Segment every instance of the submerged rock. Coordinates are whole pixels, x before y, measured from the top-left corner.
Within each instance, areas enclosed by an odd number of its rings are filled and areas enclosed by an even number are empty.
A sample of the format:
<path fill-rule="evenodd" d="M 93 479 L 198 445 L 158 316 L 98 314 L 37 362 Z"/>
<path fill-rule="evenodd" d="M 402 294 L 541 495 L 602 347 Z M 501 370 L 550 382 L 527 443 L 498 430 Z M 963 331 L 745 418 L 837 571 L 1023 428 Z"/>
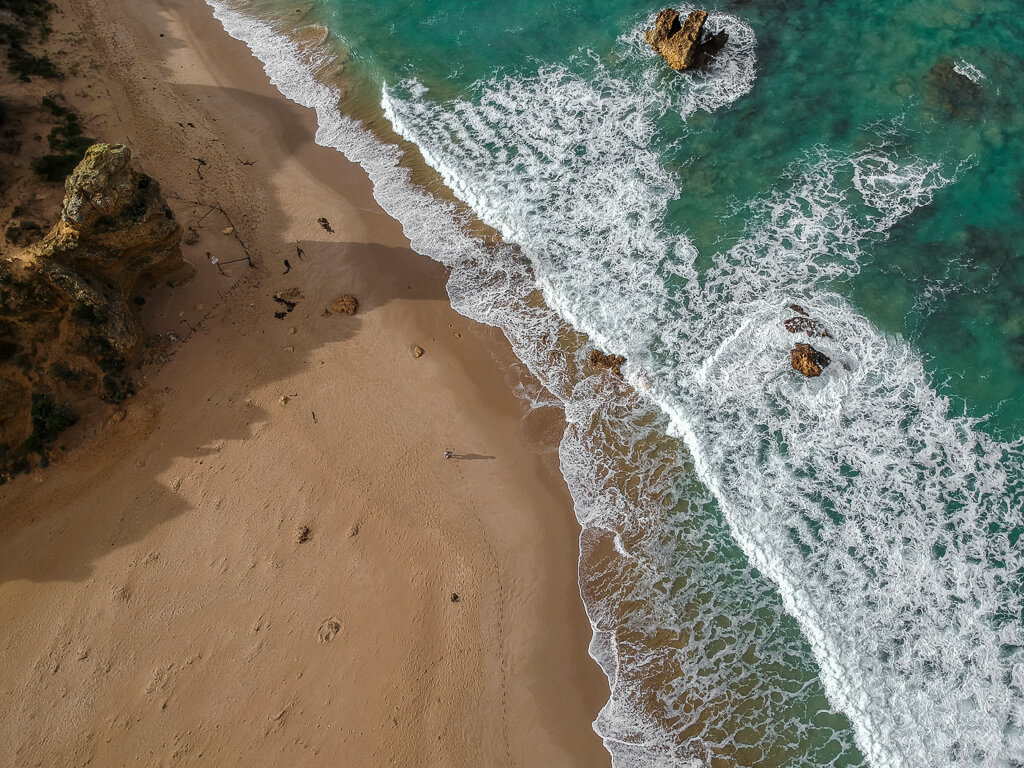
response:
<path fill-rule="evenodd" d="M 93 145 L 65 183 L 66 194 L 60 220 L 43 239 L 25 249 L 0 256 L 0 377 L 9 396 L 0 398 L 0 477 L 24 465 L 27 452 L 44 454 L 45 432 L 40 432 L 40 420 L 29 417 L 29 407 L 39 410 L 51 394 L 92 394 L 117 402 L 132 391 L 124 373 L 142 346 L 143 336 L 133 313 L 141 293 L 136 287 L 143 278 L 178 278 L 189 272 L 180 252 L 181 230 L 154 181 L 131 166 L 131 151 L 123 145 Z"/>
<path fill-rule="evenodd" d="M 783 324 L 787 331 L 791 333 L 802 332 L 812 337 L 818 336 L 819 337 L 830 338 L 830 334 L 821 322 L 815 319 L 808 317 L 794 317 L 785 320 Z"/>
<path fill-rule="evenodd" d="M 669 66 L 678 71 L 705 67 L 712 56 L 726 44 L 729 36 L 723 31 L 707 37 L 704 36 L 704 27 L 708 14 L 702 10 L 694 10 L 681 23 L 678 11 L 671 9 L 664 9 L 656 17 L 654 29 L 646 30 L 644 36 L 646 42 L 665 59 Z"/>
<path fill-rule="evenodd" d="M 801 332 L 811 337 L 815 337 L 832 338 L 822 322 L 814 318 L 805 315 L 788 318 L 782 324 L 788 332 L 793 333 Z"/>
<path fill-rule="evenodd" d="M 609 370 L 614 374 L 621 377 L 621 366 L 627 362 L 625 356 L 604 353 L 595 348 L 591 350 L 589 357 L 589 361 L 592 366 L 597 368 Z"/>
<path fill-rule="evenodd" d="M 811 337 L 816 337 L 831 338 L 829 333 L 821 321 L 811 317 L 804 308 L 796 304 L 790 304 L 789 308 L 800 315 L 783 321 L 783 326 L 791 333 L 795 333 L 802 332 Z"/>
<path fill-rule="evenodd" d="M 929 71 L 926 90 L 927 102 L 929 106 L 955 118 L 972 119 L 979 117 L 983 104 L 984 93 L 981 85 L 970 77 L 950 58 L 943 58 L 936 62 Z"/>
<path fill-rule="evenodd" d="M 806 377 L 819 377 L 823 371 L 831 362 L 830 358 L 808 344 L 798 342 L 790 353 L 792 367 Z"/>

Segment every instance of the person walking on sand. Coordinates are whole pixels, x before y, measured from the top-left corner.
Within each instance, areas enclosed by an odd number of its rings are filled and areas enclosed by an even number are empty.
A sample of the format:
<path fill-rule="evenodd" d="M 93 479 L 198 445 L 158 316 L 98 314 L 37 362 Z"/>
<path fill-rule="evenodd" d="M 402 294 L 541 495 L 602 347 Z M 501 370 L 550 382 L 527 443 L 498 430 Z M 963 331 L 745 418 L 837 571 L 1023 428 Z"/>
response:
<path fill-rule="evenodd" d="M 444 454 L 444 459 L 449 459 L 453 457 L 453 451 L 449 450 L 446 450 Z"/>

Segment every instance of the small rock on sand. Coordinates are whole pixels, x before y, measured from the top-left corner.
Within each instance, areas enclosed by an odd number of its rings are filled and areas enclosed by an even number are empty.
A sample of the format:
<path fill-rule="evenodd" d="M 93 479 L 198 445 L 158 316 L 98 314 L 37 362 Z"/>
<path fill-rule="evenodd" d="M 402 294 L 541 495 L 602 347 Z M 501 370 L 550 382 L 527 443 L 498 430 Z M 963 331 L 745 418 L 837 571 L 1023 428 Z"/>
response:
<path fill-rule="evenodd" d="M 317 639 L 319 643 L 327 643 L 332 641 L 341 629 L 341 622 L 334 616 L 324 620 L 320 626 L 317 633 Z"/>
<path fill-rule="evenodd" d="M 341 314 L 354 315 L 357 311 L 359 305 L 357 299 L 348 295 L 343 295 L 335 299 L 330 306 L 331 311 Z"/>
<path fill-rule="evenodd" d="M 294 538 L 295 543 L 305 543 L 311 538 L 311 530 L 309 526 L 305 525 L 299 525 L 295 530 L 293 539 Z"/>
<path fill-rule="evenodd" d="M 227 235 L 229 236 L 234 234 L 234 230 L 233 227 L 227 227 L 222 230 L 222 234 Z"/>
<path fill-rule="evenodd" d="M 414 345 L 412 349 L 412 353 L 414 358 L 418 358 L 422 357 L 425 352 L 423 348 L 418 345 Z"/>

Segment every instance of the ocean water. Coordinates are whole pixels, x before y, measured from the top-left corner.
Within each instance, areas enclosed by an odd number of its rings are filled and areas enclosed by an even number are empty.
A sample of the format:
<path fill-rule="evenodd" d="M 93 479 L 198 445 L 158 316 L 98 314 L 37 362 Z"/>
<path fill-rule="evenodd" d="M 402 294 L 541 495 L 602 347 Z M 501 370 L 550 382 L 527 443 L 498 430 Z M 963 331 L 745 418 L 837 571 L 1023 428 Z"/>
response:
<path fill-rule="evenodd" d="M 744 1 L 709 6 L 709 28 L 727 30 L 730 40 L 705 73 L 672 73 L 641 39 L 660 6 L 636 2 L 409 0 L 209 0 L 228 32 L 247 43 L 284 95 L 318 110 L 318 140 L 364 165 L 386 210 L 401 221 L 415 249 L 451 267 L 449 294 L 458 312 L 501 328 L 541 386 L 520 391 L 533 409 L 562 408 L 568 421 L 558 453 L 581 526 L 580 589 L 595 632 L 590 652 L 609 678 L 611 697 L 594 724 L 617 766 L 1024 766 L 1024 257 L 1024 17 L 1010 0 Z M 833 360 L 820 379 L 805 379 L 788 366 L 792 343 L 809 340 Z M 624 382 L 588 369 L 586 357 L 593 346 L 628 357 Z M 785 330 L 796 303 L 828 329 L 827 339 Z"/>

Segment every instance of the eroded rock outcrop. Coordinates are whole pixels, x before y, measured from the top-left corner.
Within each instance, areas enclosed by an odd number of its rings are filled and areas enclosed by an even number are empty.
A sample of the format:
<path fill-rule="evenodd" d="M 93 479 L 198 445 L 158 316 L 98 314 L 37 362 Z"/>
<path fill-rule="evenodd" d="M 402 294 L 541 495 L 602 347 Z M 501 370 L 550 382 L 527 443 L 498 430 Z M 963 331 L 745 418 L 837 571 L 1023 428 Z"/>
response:
<path fill-rule="evenodd" d="M 4 381 L 0 403 L 0 477 L 27 464 L 27 453 L 43 454 L 42 445 L 55 434 L 54 425 L 71 419 L 62 402 L 83 395 L 97 395 L 116 402 L 131 392 L 124 372 L 142 346 L 143 334 L 132 312 L 138 284 L 142 278 L 178 279 L 188 273 L 180 249 L 182 230 L 161 195 L 157 183 L 131 166 L 131 151 L 123 145 L 93 145 L 66 182 L 64 204 L 59 221 L 43 239 L 26 249 L 0 256 L 0 380 Z"/>
<path fill-rule="evenodd" d="M 621 366 L 627 362 L 625 356 L 604 353 L 595 348 L 591 350 L 589 357 L 589 361 L 592 367 L 609 370 L 614 374 L 621 377 Z"/>
<path fill-rule="evenodd" d="M 817 350 L 809 344 L 798 342 L 790 353 L 792 367 L 806 377 L 819 377 L 823 371 L 831 362 L 830 358 Z"/>
<path fill-rule="evenodd" d="M 723 30 L 713 35 L 705 35 L 704 27 L 708 14 L 702 10 L 694 10 L 681 23 L 678 11 L 671 9 L 664 9 L 656 17 L 654 29 L 646 30 L 644 36 L 646 41 L 674 70 L 681 71 L 693 68 L 704 68 L 712 56 L 726 44 L 728 36 Z"/>

